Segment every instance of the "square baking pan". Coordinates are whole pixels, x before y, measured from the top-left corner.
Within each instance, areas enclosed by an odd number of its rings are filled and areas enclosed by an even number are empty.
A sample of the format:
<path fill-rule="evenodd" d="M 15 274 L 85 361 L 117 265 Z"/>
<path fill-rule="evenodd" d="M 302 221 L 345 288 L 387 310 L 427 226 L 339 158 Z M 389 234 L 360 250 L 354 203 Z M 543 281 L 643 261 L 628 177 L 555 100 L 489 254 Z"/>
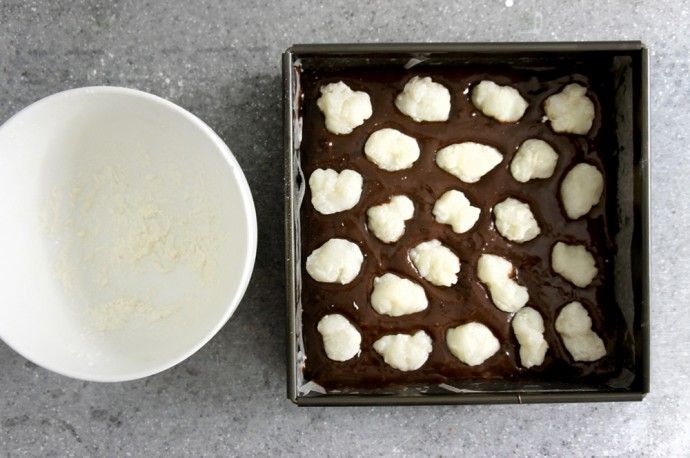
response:
<path fill-rule="evenodd" d="M 648 59 L 646 46 L 639 42 L 562 42 L 554 43 L 325 44 L 295 45 L 282 54 L 284 127 L 287 332 L 287 391 L 289 399 L 299 405 L 389 405 L 636 401 L 642 400 L 649 389 L 649 226 L 649 178 Z M 618 160 L 614 178 L 615 207 L 609 218 L 615 218 L 615 251 L 612 270 L 615 298 L 626 333 L 626 355 L 618 373 L 605 383 L 551 381 L 477 380 L 376 389 L 351 389 L 327 390 L 304 376 L 305 350 L 302 332 L 302 275 L 300 209 L 304 199 L 306 182 L 300 164 L 300 150 L 302 138 L 302 92 L 300 77 L 304 69 L 390 68 L 404 70 L 413 67 L 420 70 L 445 65 L 497 65 L 503 68 L 540 69 L 545 67 L 560 68 L 606 68 L 610 73 L 615 113 L 615 155 Z"/>

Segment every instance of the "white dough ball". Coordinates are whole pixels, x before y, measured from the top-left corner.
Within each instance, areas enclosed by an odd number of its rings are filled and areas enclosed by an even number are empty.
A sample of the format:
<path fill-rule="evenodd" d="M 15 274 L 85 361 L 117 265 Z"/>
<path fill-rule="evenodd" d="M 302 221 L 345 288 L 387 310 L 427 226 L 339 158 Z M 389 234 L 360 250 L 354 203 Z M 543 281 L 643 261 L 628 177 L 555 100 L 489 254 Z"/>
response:
<path fill-rule="evenodd" d="M 352 133 L 353 129 L 363 124 L 365 120 L 371 117 L 373 111 L 369 95 L 361 91 L 353 91 L 343 82 L 331 83 L 320 88 L 321 95 L 316 104 L 323 113 L 325 117 L 325 123 L 327 130 L 335 134 L 347 134 Z"/>
<path fill-rule="evenodd" d="M 547 98 L 544 104 L 544 108 L 546 116 L 551 122 L 552 129 L 556 132 L 570 133 L 584 135 L 588 133 L 592 125 L 595 115 L 594 103 L 586 96 L 587 88 L 575 83 L 564 86 L 562 91 Z"/>
<path fill-rule="evenodd" d="M 401 195 L 391 197 L 390 202 L 371 207 L 367 211 L 367 228 L 379 239 L 385 243 L 391 243 L 400 239 L 405 231 L 405 222 L 413 217 L 414 211 L 414 203 L 407 196 Z"/>
<path fill-rule="evenodd" d="M 420 155 L 420 149 L 416 140 L 412 137 L 392 128 L 383 128 L 372 133 L 365 143 L 364 150 L 366 157 L 380 168 L 387 171 L 396 171 L 411 168 Z"/>
<path fill-rule="evenodd" d="M 537 222 L 528 204 L 513 198 L 507 198 L 494 206 L 493 211 L 495 219 L 495 224 L 498 231 L 502 236 L 511 241 L 519 243 L 523 243 L 532 240 L 541 232 Z"/>
<path fill-rule="evenodd" d="M 438 151 L 435 159 L 438 166 L 445 171 L 455 176 L 462 181 L 466 183 L 474 183 L 478 181 L 501 162 L 503 158 L 502 154 L 496 149 L 490 146 L 472 142 L 466 142 L 447 146 Z"/>
<path fill-rule="evenodd" d="M 363 180 L 362 176 L 357 172 L 352 170 L 346 169 L 339 173 L 332 169 L 317 169 L 310 175 L 309 184 L 312 196 L 311 199 L 312 204 L 319 213 L 327 215 L 351 209 L 358 203 L 362 192 Z"/>
<path fill-rule="evenodd" d="M 529 299 L 528 291 L 526 287 L 519 284 L 513 279 L 514 267 L 511 262 L 504 258 L 496 255 L 488 254 L 482 254 L 479 259 L 477 267 L 477 275 L 480 281 L 487 286 L 493 303 L 499 309 L 505 312 L 512 313 L 517 311 L 523 307 Z"/>
<path fill-rule="evenodd" d="M 325 351 L 329 359 L 336 361 L 346 361 L 354 357 L 360 352 L 361 336 L 358 330 L 343 316 L 339 314 L 331 314 L 323 317 L 319 322 L 317 326 L 317 330 L 322 336 Z"/>
<path fill-rule="evenodd" d="M 418 331 L 413 335 L 403 334 L 387 335 L 380 338 L 374 342 L 373 347 L 384 359 L 387 364 L 396 369 L 403 371 L 411 371 L 419 369 L 427 360 L 432 350 L 432 342 L 430 336 L 423 331 Z"/>
<path fill-rule="evenodd" d="M 449 224 L 455 233 L 462 233 L 466 232 L 472 228 L 479 218 L 481 212 L 479 208 L 472 205 L 463 192 L 456 190 L 449 190 L 442 195 L 434 204 L 433 211 L 436 221 L 442 224 Z"/>
<path fill-rule="evenodd" d="M 471 322 L 449 329 L 447 332 L 446 339 L 448 347 L 454 356 L 464 363 L 470 366 L 475 366 L 483 363 L 500 349 L 499 341 L 485 325 L 475 322 Z"/>
<path fill-rule="evenodd" d="M 412 261 L 419 274 L 429 282 L 437 286 L 450 286 L 458 282 L 457 274 L 460 272 L 460 259 L 450 249 L 445 246 L 438 240 L 434 239 L 426 242 L 422 242 L 412 249 L 409 254 Z"/>
<path fill-rule="evenodd" d="M 428 305 L 428 301 L 423 287 L 420 285 L 408 279 L 400 277 L 392 273 L 387 273 L 382 276 L 374 278 L 374 287 L 370 298 L 372 307 L 378 313 L 395 317 L 415 313 L 426 309 Z"/>
<path fill-rule="evenodd" d="M 557 331 L 560 335 L 566 348 L 575 361 L 593 362 L 599 359 L 606 355 L 606 349 L 603 341 L 592 329 L 592 321 L 587 311 L 580 302 L 575 301 L 566 305 L 560 312 L 556 320 L 555 325 Z"/>
<path fill-rule="evenodd" d="M 532 179 L 542 179 L 549 178 L 553 175 L 558 159 L 558 155 L 550 144 L 540 139 L 533 138 L 524 141 L 518 149 L 511 163 L 510 168 L 512 176 L 518 181 L 524 183 Z"/>
<path fill-rule="evenodd" d="M 440 84 L 432 81 L 430 77 L 426 77 L 422 78 L 415 76 L 407 82 L 402 91 L 395 99 L 395 105 L 402 113 L 410 117 L 417 122 L 428 121 L 448 121 L 450 110 L 450 93 L 447 88 Z"/>
<path fill-rule="evenodd" d="M 306 260 L 306 269 L 309 274 L 314 280 L 322 282 L 346 284 L 351 282 L 359 273 L 363 260 L 363 255 L 359 247 L 354 243 L 344 239 L 336 238 L 332 238 L 311 253 Z"/>
<path fill-rule="evenodd" d="M 485 115 L 496 119 L 502 122 L 514 122 L 519 120 L 523 115 L 528 106 L 527 102 L 516 89 L 510 86 L 502 86 L 488 80 L 483 80 L 472 89 L 471 99 L 473 104 L 477 108 Z"/>
<path fill-rule="evenodd" d="M 538 311 L 530 307 L 524 307 L 517 312 L 514 317 L 512 323 L 513 330 L 520 346 L 519 354 L 520 354 L 521 365 L 526 368 L 541 365 L 545 359 L 545 355 L 548 349 L 548 345 L 543 335 L 545 330 L 543 318 Z"/>
<path fill-rule="evenodd" d="M 561 184 L 561 197 L 564 208 L 568 217 L 572 219 L 576 219 L 587 214 L 599 201 L 603 192 L 604 183 L 602 174 L 595 166 L 585 163 L 579 163 L 568 172 Z"/>
<path fill-rule="evenodd" d="M 557 242 L 552 249 L 551 260 L 553 270 L 567 280 L 577 286 L 583 288 L 589 285 L 598 273 L 595 260 L 592 254 L 586 249 L 584 245 L 572 245 L 561 242 Z"/>

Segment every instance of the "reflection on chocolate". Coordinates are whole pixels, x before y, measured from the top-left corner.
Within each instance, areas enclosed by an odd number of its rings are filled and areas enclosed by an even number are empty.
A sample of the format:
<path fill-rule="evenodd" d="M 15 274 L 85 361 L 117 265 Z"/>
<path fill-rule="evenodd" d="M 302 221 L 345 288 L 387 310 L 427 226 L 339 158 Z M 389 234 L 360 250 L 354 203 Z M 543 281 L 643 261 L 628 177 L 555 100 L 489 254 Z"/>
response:
<path fill-rule="evenodd" d="M 542 68 L 537 71 L 494 67 L 447 66 L 433 67 L 327 70 L 301 71 L 303 134 L 300 151 L 303 171 L 307 179 L 316 168 L 355 169 L 365 177 L 361 201 L 352 210 L 326 216 L 313 211 L 308 188 L 301 209 L 302 260 L 330 237 L 344 237 L 360 245 L 365 257 L 361 273 L 347 286 L 314 282 L 302 267 L 303 332 L 306 350 L 305 378 L 329 388 L 362 388 L 477 380 L 561 381 L 572 382 L 586 380 L 597 384 L 620 371 L 622 364 L 624 323 L 614 299 L 612 258 L 614 253 L 616 168 L 612 84 L 604 69 Z M 519 365 L 519 347 L 510 327 L 511 315 L 496 309 L 476 276 L 477 259 L 484 252 L 500 255 L 510 260 L 518 269 L 517 280 L 529 288 L 529 305 L 542 313 L 546 328 L 545 337 L 550 347 L 543 365 L 526 370 Z M 340 81 L 370 94 L 374 115 L 350 135 L 337 136 L 328 132 L 316 104 L 320 85 Z M 558 135 L 542 120 L 544 99 L 574 80 L 588 86 L 598 114 L 588 136 Z M 595 363 L 573 363 L 553 327 L 559 309 L 571 300 L 579 300 L 588 308 L 595 327 L 606 343 L 608 355 Z M 418 123 L 398 112 L 393 101 L 408 79 L 414 75 L 429 76 L 450 89 L 452 107 L 449 122 Z M 585 218 L 570 222 L 563 212 L 557 190 L 564 175 L 576 162 L 591 162 L 603 171 L 607 186 L 601 201 Z M 390 271 L 422 283 L 429 299 L 429 307 L 420 313 L 398 317 L 378 315 L 368 303 L 374 278 Z M 504 156 L 503 161 L 477 183 L 467 184 L 438 168 L 434 161 L 435 152 L 445 145 L 471 140 L 496 147 Z M 389 126 L 418 139 L 422 155 L 410 170 L 384 172 L 366 158 L 362 149 L 371 132 Z M 517 88 L 530 105 L 519 123 L 502 124 L 479 113 L 470 102 L 468 89 L 484 78 Z M 450 288 L 436 287 L 420 277 L 409 260 L 408 251 L 420 242 L 437 238 L 459 256 L 462 264 L 458 283 Z M 417 371 L 401 372 L 387 366 L 371 345 L 384 334 L 410 333 L 424 329 L 432 337 L 433 349 L 427 362 Z M 487 325 L 502 344 L 499 352 L 480 365 L 472 368 L 455 359 L 444 342 L 447 329 L 473 320 Z M 600 273 L 588 288 L 576 288 L 551 270 L 549 259 L 551 248 L 558 240 L 584 243 L 596 256 Z M 397 243 L 384 244 L 366 230 L 366 209 L 388 201 L 394 194 L 405 194 L 415 202 L 415 216 L 406 222 L 406 232 Z M 553 178 L 520 183 L 512 178 L 508 166 L 520 143 L 533 136 L 549 142 L 560 155 Z M 490 208 L 510 195 L 529 204 L 543 232 L 533 240 L 522 244 L 511 243 L 496 233 Z M 346 362 L 329 361 L 315 326 L 326 313 L 343 313 L 362 333 L 362 355 Z M 467 233 L 455 234 L 450 226 L 437 223 L 431 213 L 436 199 L 451 188 L 461 190 L 482 212 L 478 222 Z"/>

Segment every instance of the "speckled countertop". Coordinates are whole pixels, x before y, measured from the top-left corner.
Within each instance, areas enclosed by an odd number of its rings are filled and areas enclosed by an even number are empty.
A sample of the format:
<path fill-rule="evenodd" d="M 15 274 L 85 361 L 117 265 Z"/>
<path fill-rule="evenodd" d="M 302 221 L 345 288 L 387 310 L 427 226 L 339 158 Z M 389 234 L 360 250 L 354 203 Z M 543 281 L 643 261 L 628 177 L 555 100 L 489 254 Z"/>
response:
<path fill-rule="evenodd" d="M 209 123 L 231 147 L 247 175 L 257 206 L 260 239 L 255 274 L 238 312 L 222 331 L 196 355 L 169 371 L 142 381 L 107 385 L 70 380 L 38 368 L 0 342 L 0 454 L 69 456 L 242 455 L 589 455 L 682 455 L 690 448 L 690 330 L 686 320 L 690 294 L 690 236 L 682 222 L 690 212 L 687 100 L 690 96 L 690 6 L 686 2 L 628 0 L 559 2 L 505 1 L 448 1 L 426 8 L 419 1 L 371 2 L 336 1 L 320 3 L 300 1 L 162 2 L 107 1 L 41 2 L 6 0 L 0 3 L 0 122 L 33 101 L 62 89 L 95 84 L 123 85 L 153 92 L 185 107 Z M 653 193 L 652 392 L 643 403 L 395 408 L 296 408 L 285 397 L 281 123 L 280 52 L 295 42 L 550 40 L 612 40 L 641 39 L 651 48 Z"/>

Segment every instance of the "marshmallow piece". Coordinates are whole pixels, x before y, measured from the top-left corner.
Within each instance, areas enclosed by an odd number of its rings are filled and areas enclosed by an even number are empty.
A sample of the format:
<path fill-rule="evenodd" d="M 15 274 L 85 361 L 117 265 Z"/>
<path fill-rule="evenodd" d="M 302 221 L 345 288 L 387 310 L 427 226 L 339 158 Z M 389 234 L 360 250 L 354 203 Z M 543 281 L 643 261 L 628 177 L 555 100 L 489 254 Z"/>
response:
<path fill-rule="evenodd" d="M 455 176 L 462 181 L 466 183 L 474 183 L 480 180 L 482 176 L 489 172 L 501 162 L 503 158 L 502 154 L 496 149 L 490 146 L 472 142 L 466 142 L 447 146 L 438 151 L 435 159 L 438 166 L 445 171 Z"/>
<path fill-rule="evenodd" d="M 552 267 L 554 271 L 575 285 L 582 288 L 587 287 L 598 273 L 594 257 L 583 245 L 572 245 L 561 242 L 557 242 L 553 247 L 551 257 Z"/>
<path fill-rule="evenodd" d="M 373 112 L 369 95 L 361 91 L 353 91 L 343 81 L 336 83 L 331 83 L 320 88 L 321 96 L 317 101 L 317 105 L 323 113 L 325 117 L 325 123 L 327 130 L 335 134 L 347 134 L 352 133 L 353 129 L 363 124 L 366 119 L 370 118 Z"/>
<path fill-rule="evenodd" d="M 566 305 L 560 312 L 555 323 L 555 328 L 560 335 L 566 348 L 575 361 L 593 362 L 599 359 L 606 355 L 606 349 L 603 341 L 592 329 L 592 321 L 587 311 L 580 302 L 574 301 Z"/>
<path fill-rule="evenodd" d="M 381 314 L 395 317 L 415 313 L 426 309 L 428 305 L 428 301 L 423 287 L 420 285 L 408 279 L 400 277 L 392 273 L 387 273 L 382 276 L 374 278 L 374 287 L 371 296 L 371 304 L 375 311 Z"/>
<path fill-rule="evenodd" d="M 546 116 L 551 122 L 552 129 L 556 132 L 570 133 L 584 135 L 588 133 L 592 125 L 595 115 L 594 103 L 586 96 L 587 88 L 574 83 L 564 87 L 562 91 L 547 98 L 544 104 L 544 109 Z"/>
<path fill-rule="evenodd" d="M 432 341 L 428 334 L 420 330 L 413 335 L 403 334 L 387 335 L 380 338 L 373 344 L 374 349 L 383 357 L 385 362 L 392 367 L 402 371 L 410 371 L 418 369 L 427 361 L 429 355 L 432 350 Z"/>
<path fill-rule="evenodd" d="M 470 322 L 448 330 L 446 336 L 447 345 L 453 355 L 464 363 L 470 366 L 480 365 L 497 352 L 500 347 L 499 341 L 485 325 L 475 322 Z"/>
<path fill-rule="evenodd" d="M 517 312 L 514 317 L 512 323 L 513 330 L 520 346 L 519 354 L 522 366 L 526 368 L 541 365 L 544 360 L 548 345 L 543 335 L 545 330 L 543 318 L 538 311 L 530 307 L 524 307 Z"/>
<path fill-rule="evenodd" d="M 523 115 L 528 106 L 527 102 L 514 87 L 506 86 L 501 86 L 489 80 L 482 80 L 472 91 L 471 100 L 475 107 L 481 111 L 484 115 L 494 118 L 502 122 L 514 122 L 519 120 Z"/>
<path fill-rule="evenodd" d="M 512 313 L 517 311 L 523 307 L 529 299 L 528 291 L 526 287 L 519 284 L 513 279 L 514 273 L 514 268 L 511 262 L 504 258 L 496 255 L 488 254 L 482 254 L 478 261 L 477 270 L 477 274 L 480 281 L 487 286 L 493 303 L 499 309 L 505 312 Z"/>
<path fill-rule="evenodd" d="M 449 190 L 442 195 L 436 202 L 433 209 L 433 214 L 437 222 L 450 225 L 455 233 L 462 233 L 466 232 L 472 228 L 479 218 L 481 212 L 479 208 L 472 206 L 470 202 L 462 192 L 457 190 Z"/>
<path fill-rule="evenodd" d="M 586 163 L 579 163 L 568 172 L 561 185 L 561 196 L 564 208 L 568 217 L 572 219 L 576 219 L 588 213 L 600 200 L 603 190 L 603 175 L 596 167 Z"/>
<path fill-rule="evenodd" d="M 323 317 L 319 322 L 317 326 L 317 330 L 322 336 L 325 351 L 329 359 L 336 361 L 346 361 L 352 358 L 360 352 L 361 335 L 355 327 L 343 316 L 339 314 L 331 314 Z"/>
<path fill-rule="evenodd" d="M 386 128 L 375 131 L 371 134 L 365 143 L 364 150 L 366 157 L 380 168 L 389 171 L 396 171 L 411 168 L 420 155 L 420 149 L 416 140 L 412 137 L 392 128 Z"/>
<path fill-rule="evenodd" d="M 510 170 L 513 177 L 519 182 L 524 183 L 532 179 L 542 179 L 549 178 L 553 175 L 558 159 L 558 155 L 550 144 L 540 139 L 533 138 L 524 141 L 520 146 L 513 159 L 510 166 Z"/>
<path fill-rule="evenodd" d="M 410 117 L 417 122 L 428 121 L 447 121 L 449 117 L 450 107 L 450 94 L 447 88 L 440 84 L 432 81 L 430 77 L 426 77 L 422 78 L 415 76 L 407 82 L 402 91 L 395 99 L 395 105 L 402 113 Z"/>
<path fill-rule="evenodd" d="M 312 196 L 311 199 L 312 204 L 317 211 L 322 214 L 327 215 L 351 209 L 358 203 L 362 192 L 363 178 L 358 172 L 352 170 L 346 169 L 339 173 L 332 169 L 316 169 L 311 175 L 309 181 Z"/>
<path fill-rule="evenodd" d="M 536 220 L 528 204 L 513 198 L 506 198 L 505 200 L 497 204 L 493 207 L 493 211 L 495 219 L 495 224 L 498 231 L 502 236 L 511 241 L 519 243 L 523 243 L 533 239 L 540 233 L 540 229 Z"/>
<path fill-rule="evenodd" d="M 405 222 L 413 217 L 414 211 L 414 205 L 411 199 L 403 195 L 392 196 L 389 202 L 376 206 L 370 207 L 367 211 L 367 226 L 379 240 L 385 243 L 391 243 L 400 239 L 405 231 Z"/>
<path fill-rule="evenodd" d="M 460 270 L 460 260 L 450 249 L 443 245 L 439 240 L 434 239 L 429 241 L 421 243 L 409 251 L 410 257 L 419 274 L 428 281 L 437 286 L 450 286 L 456 283 L 458 279 L 457 275 Z"/>
<path fill-rule="evenodd" d="M 309 274 L 314 280 L 322 282 L 346 284 L 351 282 L 359 273 L 363 260 L 363 255 L 359 247 L 354 243 L 344 239 L 336 238 L 332 238 L 311 253 L 306 260 L 306 269 Z"/>

